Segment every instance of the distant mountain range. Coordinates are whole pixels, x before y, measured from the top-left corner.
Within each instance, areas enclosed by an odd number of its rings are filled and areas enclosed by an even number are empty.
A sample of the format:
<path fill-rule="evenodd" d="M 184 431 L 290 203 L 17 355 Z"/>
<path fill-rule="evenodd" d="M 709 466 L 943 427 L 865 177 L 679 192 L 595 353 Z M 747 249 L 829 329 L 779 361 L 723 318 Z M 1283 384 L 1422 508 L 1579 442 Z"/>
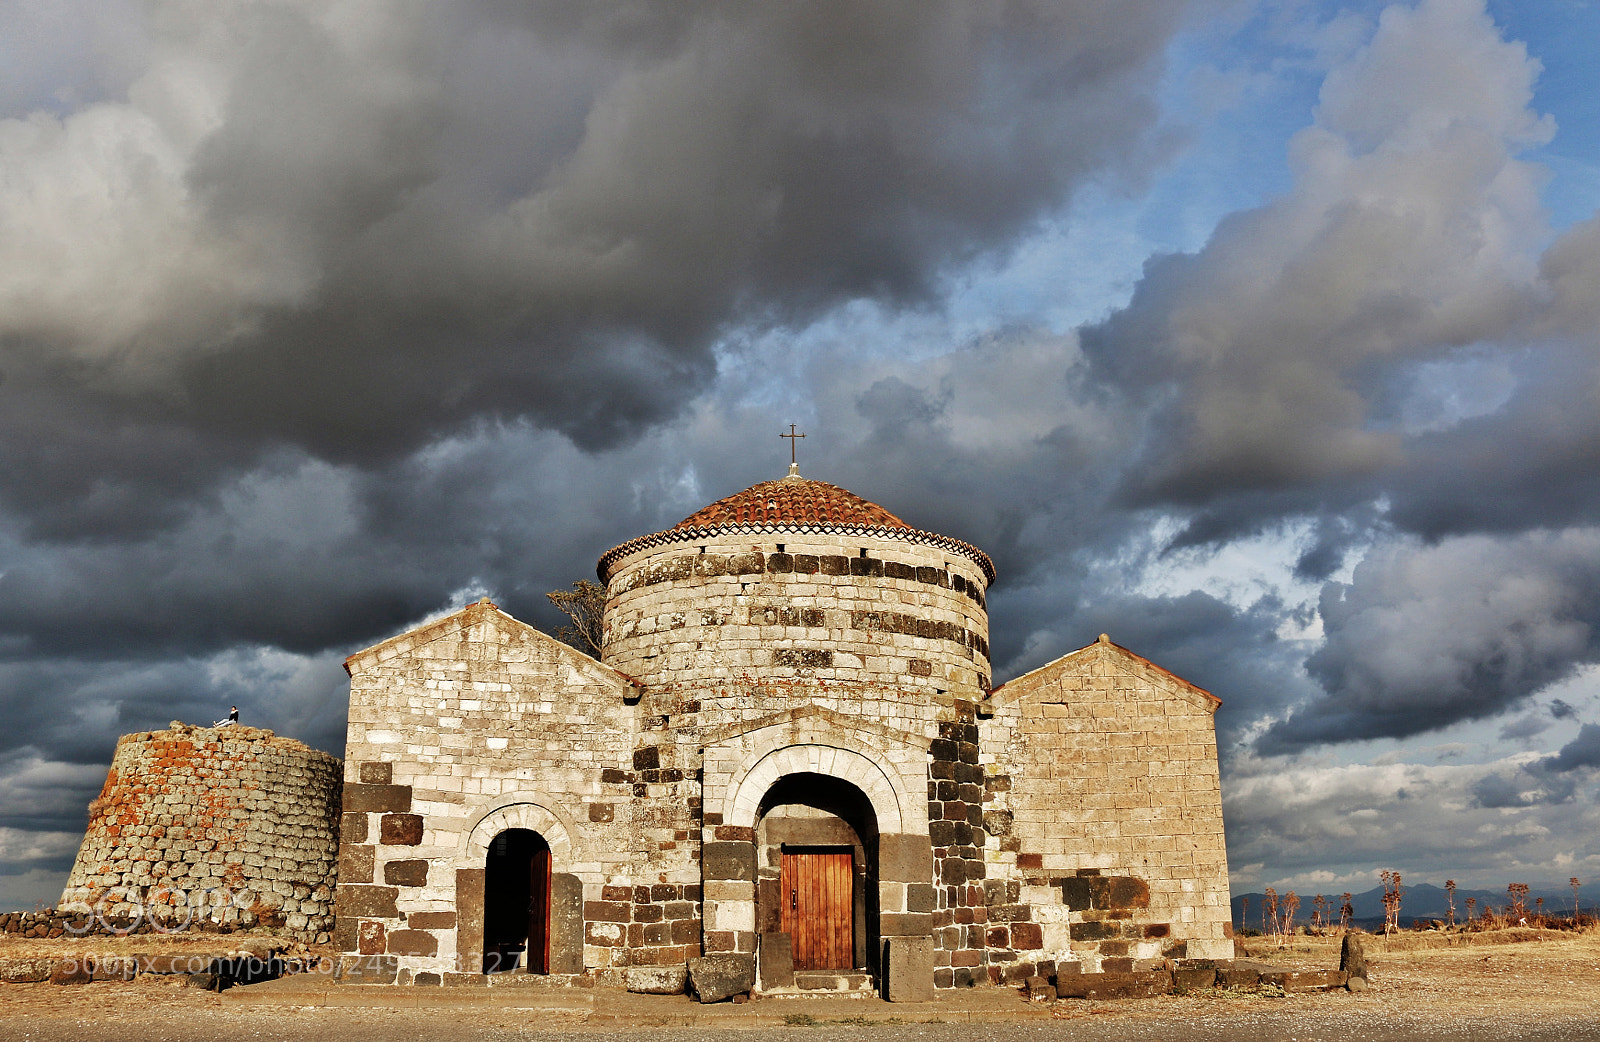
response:
<path fill-rule="evenodd" d="M 1442 887 L 1423 883 L 1415 885 L 1402 884 L 1399 920 L 1401 927 L 1410 927 L 1414 920 L 1447 920 L 1449 895 Z M 1364 928 L 1381 927 L 1384 920 L 1383 890 L 1381 886 L 1352 895 L 1353 923 Z M 1455 894 L 1456 922 L 1466 919 L 1466 899 L 1476 898 L 1476 914 L 1481 915 L 1487 906 L 1498 912 L 1505 910 L 1512 902 L 1504 889 L 1498 891 L 1458 888 Z M 1232 897 L 1232 909 L 1234 925 L 1261 931 L 1265 899 L 1261 892 Z M 1544 897 L 1544 913 L 1552 915 L 1572 915 L 1574 898 L 1570 889 L 1531 889 L 1525 900 L 1529 912 L 1535 911 L 1537 898 Z M 1295 920 L 1300 926 L 1312 921 L 1314 892 L 1296 892 L 1301 901 Z M 1579 898 L 1583 913 L 1593 915 L 1600 913 L 1600 884 L 1592 895 L 1580 889 Z M 1327 892 L 1322 893 L 1329 903 L 1327 917 L 1337 923 L 1343 891 Z"/>

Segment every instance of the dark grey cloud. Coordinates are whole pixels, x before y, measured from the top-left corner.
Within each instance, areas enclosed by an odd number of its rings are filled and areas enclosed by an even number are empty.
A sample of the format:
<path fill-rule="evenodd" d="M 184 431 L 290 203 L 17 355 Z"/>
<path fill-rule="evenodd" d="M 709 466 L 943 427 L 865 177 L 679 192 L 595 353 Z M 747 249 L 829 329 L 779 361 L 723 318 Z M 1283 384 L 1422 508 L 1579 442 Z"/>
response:
<path fill-rule="evenodd" d="M 1500 728 L 1498 735 L 1500 739 L 1510 741 L 1525 741 L 1534 738 L 1548 730 L 1552 725 L 1552 721 L 1534 713 L 1529 713 L 1508 722 Z"/>
<path fill-rule="evenodd" d="M 1355 570 L 1351 582 L 1325 585 L 1319 608 L 1327 638 L 1305 664 L 1325 692 L 1271 728 L 1263 741 L 1278 749 L 1319 742 L 1417 734 L 1453 723 L 1496 716 L 1600 655 L 1600 530 L 1584 529 L 1558 533 L 1536 533 L 1510 540 L 1486 536 L 1464 537 L 1433 546 L 1402 542 L 1372 551 Z"/>
<path fill-rule="evenodd" d="M 1561 748 L 1557 754 L 1539 762 L 1538 768 L 1543 771 L 1557 773 L 1567 773 L 1584 768 L 1600 768 L 1600 725 L 1586 723 L 1582 725 L 1577 736 Z"/>
<path fill-rule="evenodd" d="M 1352 578 L 1327 585 L 1318 609 L 1325 639 L 1304 661 L 1319 694 L 1286 691 L 1260 748 L 1279 752 L 1329 742 L 1405 736 L 1504 713 L 1596 658 L 1597 575 L 1588 561 L 1600 499 L 1593 389 L 1600 380 L 1593 291 L 1600 286 L 1600 230 L 1592 220 L 1541 243 L 1540 171 L 1519 156 L 1555 131 L 1529 104 L 1540 67 L 1521 44 L 1503 39 L 1480 3 L 1426 2 L 1386 9 L 1369 44 L 1333 68 L 1323 85 L 1314 122 L 1290 141 L 1292 187 L 1278 199 L 1223 219 L 1201 251 L 1150 259 L 1126 307 L 1080 332 L 1097 385 L 1113 388 L 1142 413 L 1142 433 L 1121 463 L 1116 504 L 1183 518 L 1171 548 L 1219 548 L 1293 522 L 1308 530 L 1294 571 L 1301 581 L 1328 581 L 1359 560 Z"/>
<path fill-rule="evenodd" d="M 1532 806 L 1545 801 L 1545 793 L 1539 789 L 1530 789 L 1516 779 L 1502 774 L 1490 773 L 1472 787 L 1472 795 L 1479 806 L 1489 809 L 1516 808 Z"/>
<path fill-rule="evenodd" d="M 1487 774 L 1472 787 L 1472 794 L 1478 805 L 1487 808 L 1521 808 L 1572 801 L 1581 784 L 1600 764 L 1600 725 L 1583 724 L 1575 737 L 1560 748 L 1557 753 L 1524 764 L 1516 771 L 1498 771 Z"/>

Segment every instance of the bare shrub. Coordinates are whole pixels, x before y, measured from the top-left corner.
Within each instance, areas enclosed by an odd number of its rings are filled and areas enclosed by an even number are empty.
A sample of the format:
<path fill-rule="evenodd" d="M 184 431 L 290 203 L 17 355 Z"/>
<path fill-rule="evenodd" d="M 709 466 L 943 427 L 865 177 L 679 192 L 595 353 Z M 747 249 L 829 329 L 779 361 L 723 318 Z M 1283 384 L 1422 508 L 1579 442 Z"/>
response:
<path fill-rule="evenodd" d="M 1294 922 L 1296 913 L 1301 902 L 1295 891 L 1291 890 L 1283 897 L 1280 931 L 1280 935 L 1284 938 L 1292 936 L 1294 932 Z"/>
<path fill-rule="evenodd" d="M 571 590 L 550 591 L 546 596 L 554 606 L 569 616 L 571 623 L 558 628 L 554 635 L 557 639 L 580 651 L 597 658 L 601 655 L 603 644 L 603 617 L 607 596 L 607 587 L 584 578 L 573 583 Z"/>
<path fill-rule="evenodd" d="M 1398 931 L 1398 917 L 1401 905 L 1401 875 L 1398 871 L 1382 870 L 1381 877 L 1384 891 L 1383 904 L 1385 911 L 1385 919 L 1384 930 L 1386 934 Z"/>
<path fill-rule="evenodd" d="M 1525 922 L 1527 913 L 1526 900 L 1530 887 L 1525 883 L 1510 883 L 1507 888 L 1510 899 L 1510 906 L 1508 910 L 1508 917 L 1519 922 Z"/>

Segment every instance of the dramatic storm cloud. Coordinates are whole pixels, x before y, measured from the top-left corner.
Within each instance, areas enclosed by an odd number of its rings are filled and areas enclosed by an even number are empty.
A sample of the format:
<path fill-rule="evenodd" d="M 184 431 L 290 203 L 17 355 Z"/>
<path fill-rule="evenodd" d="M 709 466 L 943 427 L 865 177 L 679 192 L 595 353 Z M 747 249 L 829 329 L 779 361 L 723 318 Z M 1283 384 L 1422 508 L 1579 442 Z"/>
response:
<path fill-rule="evenodd" d="M 1327 584 L 1319 607 L 1328 639 L 1306 664 L 1327 693 L 1269 733 L 1274 739 L 1299 742 L 1414 735 L 1456 721 L 1491 717 L 1600 657 L 1600 529 L 1589 528 L 1556 534 L 1538 533 L 1511 540 L 1477 536 L 1452 539 L 1433 547 L 1388 545 L 1369 554 L 1355 570 L 1352 582 Z"/>
<path fill-rule="evenodd" d="M 239 4 L 197 21 L 180 5 L 154 5 L 125 47 L 139 52 L 126 85 L 60 114 L 36 109 L 0 123 L 7 174 L 0 201 L 0 332 L 8 333 L 13 394 L 52 392 L 116 412 L 116 430 L 168 453 L 206 457 L 281 441 L 333 458 L 371 461 L 411 449 L 474 418 L 527 416 L 588 446 L 609 445 L 675 413 L 714 377 L 712 343 L 731 326 L 802 323 L 845 299 L 930 302 L 947 275 L 1008 245 L 1091 173 L 1140 167 L 1156 112 L 1149 88 L 1180 4 L 1173 0 L 1108 11 L 1093 3 L 481 5 L 420 14 L 405 4 Z M 104 452 L 82 463 L 81 487 L 128 465 Z"/>
<path fill-rule="evenodd" d="M 536 625 L 555 624 L 543 593 L 590 574 L 601 551 L 783 470 L 780 428 L 802 423 L 801 469 L 991 552 L 1001 571 L 990 600 L 997 681 L 1107 633 L 1224 699 L 1218 723 L 1235 882 L 1357 879 L 1384 865 L 1503 885 L 1499 874 L 1599 872 L 1600 495 L 1600 137 L 1592 54 L 1600 11 L 1524 0 L 1177 0 L 919 3 L 229 3 L 0 4 L 0 478 L 0 907 L 52 900 L 118 734 L 227 712 L 342 753 L 346 654 L 483 594 Z"/>

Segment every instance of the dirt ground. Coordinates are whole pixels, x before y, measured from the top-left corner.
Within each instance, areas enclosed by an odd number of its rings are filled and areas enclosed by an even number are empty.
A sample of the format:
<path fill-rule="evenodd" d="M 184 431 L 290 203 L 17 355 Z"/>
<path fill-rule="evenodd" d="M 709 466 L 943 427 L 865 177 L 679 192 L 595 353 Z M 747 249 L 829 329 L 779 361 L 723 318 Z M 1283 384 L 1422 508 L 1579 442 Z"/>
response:
<path fill-rule="evenodd" d="M 61 1040 L 111 1036 L 120 1040 L 325 1039 L 353 1042 L 395 1037 L 486 1040 L 582 1034 L 588 1040 L 622 1032 L 637 1040 L 749 1038 L 738 1022 L 761 1014 L 763 1032 L 790 1038 L 830 1038 L 842 1034 L 871 1034 L 875 1039 L 990 1040 L 1081 1039 L 1102 1042 L 1180 1038 L 1185 1040 L 1432 1039 L 1600 1039 L 1600 931 L 1580 935 L 1555 933 L 1523 943 L 1390 950 L 1380 938 L 1367 940 L 1372 986 L 1368 991 L 1274 997 L 1217 991 L 1116 1002 L 1066 1001 L 1035 1007 L 1000 996 L 976 1005 L 958 997 L 935 1004 L 939 1009 L 859 1002 L 861 1014 L 788 1027 L 772 1027 L 772 1013 L 782 1013 L 782 999 L 716 1008 L 717 1017 L 667 1027 L 635 1006 L 625 1016 L 606 1016 L 606 999 L 597 992 L 595 1009 L 532 1010 L 498 1007 L 460 1007 L 429 1010 L 239 1006 L 214 995 L 148 977 L 129 983 L 0 985 L 0 1039 Z M 1241 956 L 1290 967 L 1333 967 L 1338 961 L 1338 940 L 1297 938 L 1287 948 L 1250 941 Z M 968 1024 L 964 1011 L 979 1007 L 1006 1015 L 1004 1023 Z M 684 1003 L 670 1009 L 691 1013 L 696 1008 Z M 883 1023 L 890 1017 L 925 1023 Z M 1410 937 L 1392 947 L 1421 943 Z"/>

